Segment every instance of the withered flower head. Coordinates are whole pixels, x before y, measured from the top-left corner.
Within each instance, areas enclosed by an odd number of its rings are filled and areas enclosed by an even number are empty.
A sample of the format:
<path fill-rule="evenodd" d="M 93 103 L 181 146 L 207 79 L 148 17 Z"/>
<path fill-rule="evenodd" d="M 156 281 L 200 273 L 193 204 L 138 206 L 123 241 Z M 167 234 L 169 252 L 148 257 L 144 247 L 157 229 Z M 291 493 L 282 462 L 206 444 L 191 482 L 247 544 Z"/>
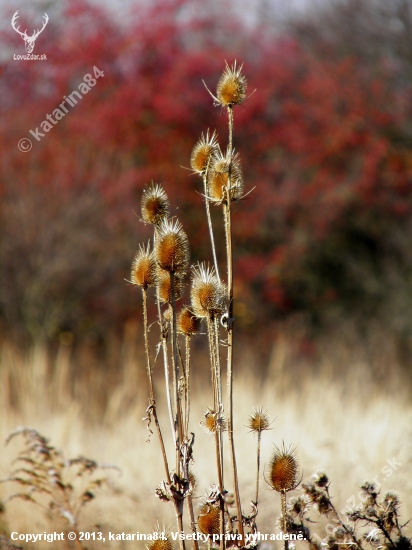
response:
<path fill-rule="evenodd" d="M 149 243 L 146 249 L 141 245 L 133 260 L 131 271 L 131 282 L 135 285 L 140 286 L 145 289 L 155 285 L 156 281 L 156 273 L 157 267 L 155 257 L 152 250 L 151 252 Z"/>
<path fill-rule="evenodd" d="M 158 227 L 155 245 L 155 253 L 158 264 L 163 270 L 182 276 L 185 274 L 190 260 L 190 254 L 189 241 L 187 235 L 184 231 L 182 226 L 178 220 L 164 220 Z"/>
<path fill-rule="evenodd" d="M 158 535 L 157 539 L 152 541 L 150 544 L 146 545 L 146 550 L 173 550 L 173 546 L 169 530 L 165 528 L 161 528 L 159 524 L 157 524 L 154 532 Z"/>
<path fill-rule="evenodd" d="M 172 297 L 170 273 L 159 268 L 157 272 L 156 284 L 158 288 L 159 300 L 163 303 L 172 303 Z M 183 279 L 179 277 L 175 277 L 174 282 L 175 300 L 178 300 L 182 297 L 184 289 L 184 283 Z M 167 321 L 167 313 L 164 315 L 166 319 Z"/>
<path fill-rule="evenodd" d="M 229 189 L 231 201 L 237 201 L 242 197 L 243 191 L 243 178 L 239 156 L 237 153 L 233 155 L 230 163 L 230 154 L 228 150 L 225 155 L 219 150 L 215 157 L 208 175 L 208 193 L 210 200 L 218 204 L 226 201 L 226 190 Z M 229 170 L 230 172 L 230 181 L 229 178 Z"/>
<path fill-rule="evenodd" d="M 217 276 L 214 268 L 206 267 L 203 263 L 193 268 L 192 278 L 191 301 L 194 314 L 200 318 L 204 318 L 223 313 L 226 309 L 227 297 L 226 299 L 227 291 L 226 286 Z"/>
<path fill-rule="evenodd" d="M 208 130 L 205 137 L 203 133 L 202 133 L 201 137 L 193 148 L 190 161 L 192 169 L 199 174 L 203 174 L 210 165 L 219 148 L 216 131 L 209 137 L 209 130 Z"/>
<path fill-rule="evenodd" d="M 227 423 L 225 418 L 222 412 L 215 412 L 212 408 L 208 407 L 203 419 L 201 420 L 200 424 L 204 429 L 208 433 L 213 434 L 217 432 L 221 432 L 227 430 Z"/>
<path fill-rule="evenodd" d="M 247 82 L 245 77 L 242 73 L 243 63 L 238 69 L 236 66 L 236 60 L 231 68 L 226 62 L 226 67 L 219 80 L 217 86 L 217 99 L 221 105 L 226 106 L 238 105 L 245 101 L 247 90 Z"/>
<path fill-rule="evenodd" d="M 249 418 L 248 425 L 251 431 L 257 432 L 261 432 L 269 429 L 270 423 L 268 412 L 261 407 L 256 407 L 253 411 Z"/>
<path fill-rule="evenodd" d="M 282 448 L 275 447 L 269 464 L 268 475 L 268 484 L 275 490 L 279 492 L 287 492 L 295 489 L 299 483 L 298 476 L 298 461 L 295 454 L 295 450 L 290 446 L 287 449 L 283 443 Z"/>
<path fill-rule="evenodd" d="M 192 311 L 188 307 L 184 307 L 179 313 L 177 317 L 177 330 L 178 332 L 187 336 L 191 336 L 197 333 L 200 329 L 200 319 L 194 315 Z"/>
<path fill-rule="evenodd" d="M 313 474 L 313 481 L 317 487 L 323 488 L 328 486 L 329 480 L 329 479 L 326 473 L 322 470 L 319 470 Z"/>
<path fill-rule="evenodd" d="M 201 506 L 197 520 L 197 524 L 200 531 L 205 534 L 210 535 L 216 535 L 220 534 L 220 508 L 217 506 L 206 503 Z"/>
<path fill-rule="evenodd" d="M 145 223 L 158 225 L 160 222 L 168 217 L 169 209 L 169 200 L 164 190 L 161 185 L 152 183 L 151 187 L 144 189 L 141 202 L 141 208 L 142 218 Z"/>

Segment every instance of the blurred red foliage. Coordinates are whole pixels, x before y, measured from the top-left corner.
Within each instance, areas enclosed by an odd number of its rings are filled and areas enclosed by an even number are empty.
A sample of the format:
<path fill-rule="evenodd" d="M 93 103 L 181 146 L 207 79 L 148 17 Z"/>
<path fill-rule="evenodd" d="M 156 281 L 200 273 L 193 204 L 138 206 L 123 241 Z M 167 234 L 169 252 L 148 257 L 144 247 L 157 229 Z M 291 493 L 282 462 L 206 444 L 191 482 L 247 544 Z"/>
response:
<path fill-rule="evenodd" d="M 36 44 L 37 53 L 47 52 L 47 62 L 14 61 L 11 54 L 22 49 L 12 29 L 2 36 L 10 56 L 0 62 L 2 160 L 1 165 L 1 276 L 0 313 L 9 330 L 29 326 L 34 337 L 43 332 L 52 337 L 64 329 L 80 334 L 84 327 L 106 330 L 120 325 L 135 312 L 136 300 L 123 283 L 137 244 L 150 236 L 138 219 L 142 188 L 152 180 L 161 182 L 191 239 L 194 261 L 210 257 L 204 218 L 200 182 L 187 170 L 191 149 L 203 130 L 216 128 L 223 148 L 227 139 L 226 114 L 214 106 L 201 80 L 213 91 L 225 62 L 243 61 L 251 95 L 245 104 L 235 110 L 235 146 L 241 157 L 247 190 L 257 188 L 235 207 L 236 275 L 241 294 L 237 297 L 249 307 L 260 303 L 265 313 L 316 307 L 345 298 L 345 285 L 340 278 L 325 274 L 323 250 L 327 251 L 326 271 L 331 268 L 330 255 L 337 259 L 335 267 L 343 266 L 353 238 L 366 243 L 363 250 L 374 251 L 391 227 L 412 217 L 412 161 L 410 125 L 410 88 L 395 86 L 396 74 L 384 63 L 371 69 L 354 57 L 314 57 L 292 36 L 273 36 L 264 25 L 251 29 L 232 17 L 218 18 L 204 11 L 201 2 L 178 0 L 158 0 L 129 20 L 127 27 L 114 23 L 105 11 L 78 0 L 69 4 L 61 20 L 53 20 Z M 82 81 L 85 73 L 93 74 L 93 66 L 104 72 L 89 92 L 38 143 L 30 134 Z M 67 253 L 63 268 L 47 278 L 41 262 L 55 263 Z M 80 222 L 67 211 L 85 203 L 92 205 L 89 221 L 86 208 Z M 21 153 L 16 146 L 22 137 L 31 137 L 34 146 L 29 153 Z M 48 303 L 59 302 L 58 315 Z M 222 230 L 217 226 L 218 239 L 222 240 Z M 219 212 L 212 210 L 217 225 Z M 88 285 L 83 280 L 92 272 Z"/>

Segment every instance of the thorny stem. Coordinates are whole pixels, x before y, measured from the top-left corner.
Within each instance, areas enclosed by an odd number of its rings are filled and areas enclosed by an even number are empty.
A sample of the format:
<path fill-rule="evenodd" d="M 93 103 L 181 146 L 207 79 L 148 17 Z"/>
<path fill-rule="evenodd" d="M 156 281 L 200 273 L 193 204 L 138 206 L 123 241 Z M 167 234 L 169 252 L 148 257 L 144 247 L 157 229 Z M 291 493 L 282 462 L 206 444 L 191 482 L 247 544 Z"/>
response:
<path fill-rule="evenodd" d="M 195 517 L 194 513 L 193 502 L 191 494 L 190 493 L 187 497 L 188 507 L 189 513 L 192 532 L 192 533 L 196 534 L 197 531 Z M 199 548 L 197 539 L 194 536 L 193 543 L 194 550 L 198 550 Z"/>
<path fill-rule="evenodd" d="M 256 484 L 255 499 L 255 503 L 256 507 L 258 506 L 259 490 L 260 467 L 260 463 L 261 443 L 261 431 L 259 430 L 257 435 L 258 439 L 257 446 L 257 467 Z"/>
<path fill-rule="evenodd" d="M 218 267 L 217 258 L 214 239 L 213 228 L 210 211 L 210 206 L 208 196 L 209 198 L 209 192 L 207 183 L 208 171 L 208 167 L 203 175 L 203 179 L 205 198 L 206 212 L 208 225 L 209 229 L 211 244 L 213 257 L 215 270 L 218 278 L 220 279 Z"/>
<path fill-rule="evenodd" d="M 156 285 L 156 298 L 158 310 L 158 318 L 160 329 L 161 343 L 163 355 L 164 364 L 165 382 L 167 401 L 169 417 L 171 426 L 171 430 L 174 443 L 176 444 L 174 422 L 174 417 L 171 396 L 170 386 L 169 367 L 167 349 L 167 338 L 165 328 L 163 325 L 162 318 L 158 285 Z M 155 227 L 154 236 L 154 243 L 156 240 L 157 232 Z"/>
<path fill-rule="evenodd" d="M 184 533 L 183 520 L 183 515 L 182 511 L 179 511 L 177 507 L 181 505 L 177 502 L 176 505 L 176 512 L 178 524 L 178 527 L 179 533 Z M 179 544 L 181 550 L 185 550 L 185 543 L 184 538 L 182 541 L 181 539 Z"/>
<path fill-rule="evenodd" d="M 180 445 L 183 440 L 181 406 L 181 400 L 178 387 L 179 379 L 178 375 L 179 371 L 178 364 L 177 330 L 176 321 L 176 309 L 175 286 L 175 275 L 172 271 L 170 274 L 172 304 L 172 358 L 173 378 L 176 413 L 175 427 L 176 439 L 176 472 L 178 477 L 180 477 L 181 467 L 181 454 Z"/>
<path fill-rule="evenodd" d="M 329 491 L 328 485 L 325 489 L 328 496 L 329 503 L 331 507 L 333 513 L 338 521 L 345 531 L 360 550 L 363 550 L 363 547 L 352 531 L 345 523 L 336 509 L 332 502 Z M 390 536 L 389 539 L 390 541 Z"/>
<path fill-rule="evenodd" d="M 149 383 L 149 392 L 151 413 L 154 419 L 161 447 L 167 480 L 169 486 L 171 482 L 167 457 L 160 425 L 158 420 L 157 413 L 152 376 L 152 368 L 151 364 L 148 340 L 148 332 L 147 309 L 147 289 L 143 288 L 142 287 L 143 301 L 144 336 L 146 358 Z"/>
<path fill-rule="evenodd" d="M 285 535 L 287 531 L 286 507 L 286 490 L 282 490 L 281 495 L 281 508 L 282 512 L 283 528 L 283 534 Z M 288 540 L 284 539 L 284 546 L 285 550 L 288 550 Z"/>
<path fill-rule="evenodd" d="M 213 395 L 214 399 L 213 406 L 213 413 L 220 415 L 222 411 L 221 402 L 219 399 L 219 382 L 217 368 L 217 355 L 218 351 L 216 350 L 215 325 L 212 319 L 209 317 L 207 321 L 208 332 L 208 336 L 210 347 L 210 354 L 212 362 L 212 373 Z M 223 492 L 223 474 L 221 444 L 221 432 L 217 429 L 215 433 L 216 454 L 219 485 L 219 490 Z"/>
<path fill-rule="evenodd" d="M 187 334 L 185 337 L 185 349 L 186 353 L 185 368 L 185 401 L 186 399 L 185 408 L 185 435 L 188 436 L 189 432 L 190 403 L 190 390 L 189 386 L 190 380 L 190 341 L 191 337 Z"/>
<path fill-rule="evenodd" d="M 209 347 L 209 351 L 211 362 L 211 375 L 212 383 L 213 403 L 213 407 L 215 413 L 218 409 L 218 395 L 217 391 L 216 368 L 216 361 L 215 340 L 213 332 L 213 325 L 209 316 L 207 319 L 207 326 Z"/>
<path fill-rule="evenodd" d="M 227 260 L 228 307 L 227 333 L 228 333 L 227 343 L 228 347 L 227 362 L 228 411 L 228 433 L 231 458 L 235 500 L 237 512 L 237 518 L 239 530 L 241 537 L 240 546 L 243 546 L 244 535 L 243 520 L 240 497 L 233 432 L 233 258 L 232 241 L 231 218 L 231 170 L 233 146 L 233 129 L 234 125 L 233 116 L 233 108 L 230 104 L 228 107 L 229 125 L 229 164 L 228 187 L 226 190 L 226 201 L 224 205 L 225 230 L 226 236 Z"/>
<path fill-rule="evenodd" d="M 215 341 L 216 363 L 217 396 L 219 411 L 223 411 L 222 391 L 221 374 L 221 367 L 219 347 L 219 328 L 217 316 L 215 315 L 213 318 L 213 325 Z M 222 490 L 224 486 L 223 459 L 223 440 L 222 433 L 223 432 L 219 431 L 219 441 L 221 457 L 222 470 Z"/>

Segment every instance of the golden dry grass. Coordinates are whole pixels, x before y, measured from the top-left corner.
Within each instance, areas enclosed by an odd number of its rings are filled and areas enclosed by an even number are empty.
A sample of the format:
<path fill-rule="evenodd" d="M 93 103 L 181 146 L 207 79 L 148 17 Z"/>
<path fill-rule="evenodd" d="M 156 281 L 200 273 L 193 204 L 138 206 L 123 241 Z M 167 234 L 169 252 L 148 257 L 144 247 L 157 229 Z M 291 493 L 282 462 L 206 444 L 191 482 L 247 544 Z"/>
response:
<path fill-rule="evenodd" d="M 402 391 L 402 379 L 392 373 L 385 384 L 376 384 L 367 373 L 367 364 L 347 362 L 345 376 L 335 377 L 345 359 L 343 351 L 331 351 L 315 374 L 302 374 L 310 365 L 291 365 L 289 343 L 281 338 L 274 348 L 266 379 L 259 381 L 250 367 L 253 359 L 242 353 L 245 363 L 235 383 L 235 438 L 240 480 L 240 490 L 245 512 L 249 513 L 247 503 L 254 498 L 256 437 L 246 425 L 254 407 L 263 406 L 274 420 L 271 429 L 262 434 L 262 467 L 268 464 L 275 444 L 294 444 L 306 480 L 315 470 L 324 468 L 332 481 L 331 491 L 339 510 L 347 504 L 359 503 L 359 483 L 376 478 L 386 490 L 392 489 L 400 492 L 402 517 L 405 521 L 412 516 L 412 405 L 406 391 Z M 115 464 L 121 468 L 123 475 L 111 474 L 113 486 L 111 491 L 104 490 L 86 507 L 80 523 L 80 529 L 119 532 L 152 532 L 157 521 L 175 530 L 172 507 L 159 501 L 154 495 L 154 488 L 163 479 L 162 460 L 155 433 L 147 443 L 149 433 L 143 420 L 147 401 L 145 375 L 133 354 L 124 354 L 119 378 L 123 381 L 109 389 L 110 398 L 103 412 L 97 405 L 106 377 L 104 372 L 89 373 L 88 378 L 73 379 L 69 348 L 63 347 L 52 362 L 43 348 L 38 347 L 25 359 L 9 346 L 3 346 L 0 367 L 0 397 L 1 401 L 0 434 L 1 441 L 19 425 L 31 426 L 45 436 L 69 458 L 81 455 L 101 462 Z M 216 483 L 213 438 L 198 426 L 210 402 L 210 390 L 193 373 L 195 385 L 192 394 L 192 430 L 196 432 L 194 472 L 198 481 L 195 504 L 198 508 L 209 484 Z M 0 528 L 5 532 L 24 532 L 61 531 L 67 527 L 63 523 L 52 521 L 29 503 L 15 501 L 8 504 L 4 514 L 0 515 Z M 258 522 L 261 532 L 276 532 L 275 522 L 280 513 L 277 495 L 262 480 Z M 20 444 L 15 439 L 0 455 L 0 478 L 8 474 Z M 168 449 L 172 453 L 168 421 L 162 393 L 162 383 L 157 384 L 160 417 Z M 386 480 L 382 468 L 395 458 L 400 464 Z M 90 543 L 90 548 L 124 548 L 118 543 Z M 0 486 L 0 498 L 7 496 L 13 489 L 8 483 Z M 226 486 L 231 488 L 230 469 L 226 468 Z M 37 542 L 36 549 L 50 548 L 50 544 Z M 317 530 L 322 537 L 326 534 L 320 524 Z"/>

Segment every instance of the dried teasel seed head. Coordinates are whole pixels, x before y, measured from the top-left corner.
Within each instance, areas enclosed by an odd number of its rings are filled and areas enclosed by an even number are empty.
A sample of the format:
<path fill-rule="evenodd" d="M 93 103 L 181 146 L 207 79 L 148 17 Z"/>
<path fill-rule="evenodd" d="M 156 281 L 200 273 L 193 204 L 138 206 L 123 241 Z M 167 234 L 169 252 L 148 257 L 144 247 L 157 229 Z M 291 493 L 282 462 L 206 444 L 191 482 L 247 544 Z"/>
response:
<path fill-rule="evenodd" d="M 172 303 L 172 297 L 171 282 L 170 273 L 158 268 L 156 281 L 156 285 L 158 290 L 159 299 L 161 303 Z M 184 291 L 184 282 L 182 278 L 175 276 L 174 280 L 175 300 L 179 300 L 182 296 Z M 165 312 L 164 316 L 167 321 L 168 319 L 169 313 Z"/>
<path fill-rule="evenodd" d="M 135 285 L 141 286 L 144 290 L 156 284 L 156 275 L 157 269 L 156 260 L 152 250 L 151 252 L 149 243 L 146 249 L 141 245 L 133 260 L 131 271 L 131 282 Z"/>
<path fill-rule="evenodd" d="M 216 155 L 210 169 L 207 182 L 209 199 L 217 204 L 226 203 L 226 190 L 229 189 L 231 201 L 235 201 L 240 200 L 243 194 L 243 178 L 240 161 L 240 157 L 237 153 L 231 156 L 228 150 L 225 155 L 219 150 Z"/>
<path fill-rule="evenodd" d="M 208 130 L 205 137 L 203 133 L 202 133 L 201 137 L 195 145 L 192 151 L 190 160 L 192 169 L 199 174 L 203 174 L 211 164 L 219 149 L 216 131 L 209 137 L 209 130 Z"/>
<path fill-rule="evenodd" d="M 197 477 L 193 471 L 189 469 L 188 476 L 189 483 L 190 487 L 190 491 L 193 493 L 196 489 L 198 485 L 198 482 Z"/>
<path fill-rule="evenodd" d="M 236 62 L 230 67 L 226 62 L 226 67 L 218 82 L 216 95 L 218 100 L 221 105 L 226 106 L 238 105 L 244 102 L 246 98 L 247 88 L 247 82 L 245 77 L 242 73 L 243 63 L 238 69 L 236 66 Z"/>
<path fill-rule="evenodd" d="M 329 479 L 327 475 L 323 470 L 319 470 L 313 474 L 313 481 L 316 486 L 322 488 L 327 487 L 328 483 L 329 483 Z"/>
<path fill-rule="evenodd" d="M 200 328 L 200 318 L 196 317 L 193 313 L 188 307 L 184 307 L 179 313 L 177 317 L 177 330 L 178 332 L 187 336 L 191 336 L 199 332 Z"/>
<path fill-rule="evenodd" d="M 295 450 L 290 446 L 287 449 L 283 443 L 282 448 L 275 447 L 269 464 L 268 475 L 268 484 L 275 490 L 279 492 L 287 492 L 296 488 L 299 482 L 298 477 L 298 461 L 295 454 Z"/>
<path fill-rule="evenodd" d="M 154 531 L 158 536 L 157 540 L 153 540 L 150 544 L 146 545 L 146 550 L 173 550 L 173 546 L 169 530 L 163 527 L 161 528 L 159 524 L 157 524 Z"/>
<path fill-rule="evenodd" d="M 154 251 L 158 265 L 164 270 L 182 277 L 186 272 L 190 259 L 190 254 L 189 241 L 187 235 L 184 231 L 182 226 L 178 220 L 164 220 L 158 227 Z"/>
<path fill-rule="evenodd" d="M 207 433 L 212 434 L 219 432 L 225 431 L 227 428 L 227 423 L 225 418 L 222 412 L 215 412 L 212 408 L 208 407 L 207 411 L 205 412 L 204 417 L 201 421 L 200 424 L 204 429 Z"/>
<path fill-rule="evenodd" d="M 210 535 L 216 535 L 220 534 L 221 530 L 220 525 L 220 507 L 212 505 L 205 503 L 207 504 L 202 505 L 199 511 L 199 514 L 197 518 L 197 524 L 200 531 L 205 534 Z"/>
<path fill-rule="evenodd" d="M 169 216 L 169 200 L 162 186 L 161 185 L 152 183 L 151 187 L 144 189 L 141 201 L 141 208 L 142 218 L 145 223 L 157 225 Z"/>
<path fill-rule="evenodd" d="M 268 412 L 261 407 L 256 407 L 253 411 L 249 418 L 248 426 L 251 431 L 257 432 L 261 432 L 269 429 L 270 423 Z"/>
<path fill-rule="evenodd" d="M 310 499 L 306 496 L 297 496 L 299 497 L 294 497 L 289 500 L 288 505 L 288 511 L 292 516 L 297 517 L 302 517 L 309 511 L 310 507 Z"/>
<path fill-rule="evenodd" d="M 205 264 L 200 264 L 193 268 L 192 277 L 191 300 L 193 312 L 198 318 L 204 318 L 223 313 L 226 309 L 227 305 L 227 292 L 226 285 L 218 278 L 214 269 L 205 266 Z"/>

